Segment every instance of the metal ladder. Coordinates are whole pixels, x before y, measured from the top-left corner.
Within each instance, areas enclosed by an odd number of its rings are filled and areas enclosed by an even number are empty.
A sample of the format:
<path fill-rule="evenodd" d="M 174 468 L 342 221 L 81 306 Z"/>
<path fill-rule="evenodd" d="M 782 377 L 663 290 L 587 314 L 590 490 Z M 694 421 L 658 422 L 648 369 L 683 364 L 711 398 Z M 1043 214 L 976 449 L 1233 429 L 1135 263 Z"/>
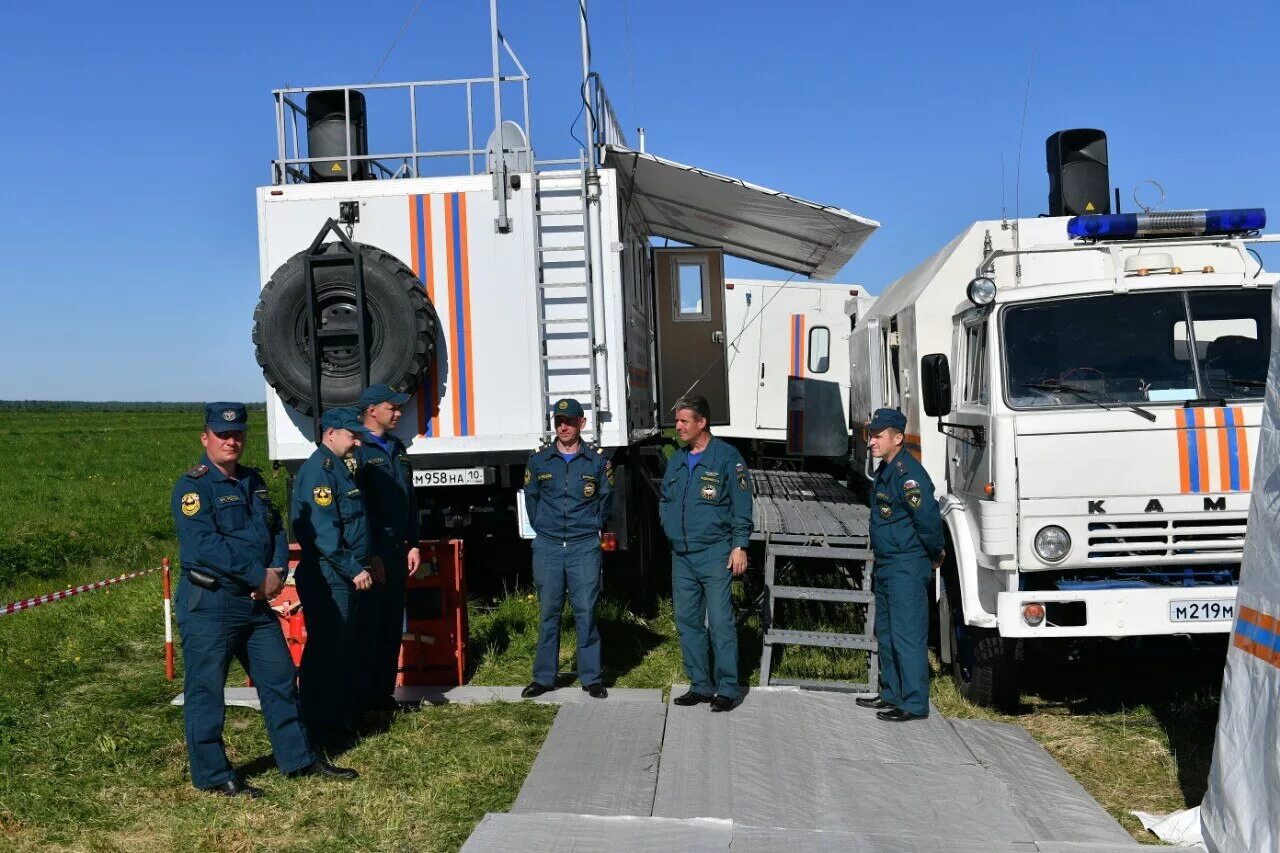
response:
<path fill-rule="evenodd" d="M 870 589 L 870 572 L 871 553 L 867 547 L 838 546 L 804 543 L 780 543 L 769 539 L 766 543 L 765 574 L 765 590 L 762 603 L 763 642 L 759 682 L 761 686 L 787 685 L 805 688 L 860 692 L 879 692 L 879 682 L 877 650 L 874 636 L 875 608 L 874 595 Z M 772 672 L 774 647 L 786 645 L 815 646 L 851 650 L 865 650 L 868 654 L 868 682 L 773 677 Z M 777 627 L 774 623 L 774 600 L 796 600 L 819 601 L 864 605 L 866 609 L 863 633 L 857 634 L 794 630 Z M 803 587 L 776 584 L 777 562 L 780 557 L 833 561 L 849 587 Z M 862 563 L 861 571 L 856 573 L 849 570 L 844 563 Z"/>
<path fill-rule="evenodd" d="M 540 161 L 538 165 L 577 165 L 577 172 L 561 171 L 537 173 L 533 175 L 535 215 L 534 243 L 540 349 L 540 368 L 544 436 L 551 438 L 548 413 L 556 400 L 566 397 L 576 398 L 589 414 L 584 434 L 589 440 L 597 437 L 601 400 L 596 361 L 597 354 L 593 268 L 594 245 L 589 212 L 591 202 L 585 154 L 574 160 Z"/>

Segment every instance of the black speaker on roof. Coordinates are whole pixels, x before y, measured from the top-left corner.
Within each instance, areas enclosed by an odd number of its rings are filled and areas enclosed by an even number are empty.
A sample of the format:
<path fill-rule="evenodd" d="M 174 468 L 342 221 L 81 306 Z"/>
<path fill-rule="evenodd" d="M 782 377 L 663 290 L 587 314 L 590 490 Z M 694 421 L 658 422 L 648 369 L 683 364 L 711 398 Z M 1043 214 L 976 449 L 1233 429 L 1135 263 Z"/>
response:
<path fill-rule="evenodd" d="M 1106 214 L 1111 212 L 1109 171 L 1106 133 L 1095 129 L 1071 129 L 1054 132 L 1046 141 L 1049 182 L 1049 215 L 1054 217 L 1087 214 Z"/>

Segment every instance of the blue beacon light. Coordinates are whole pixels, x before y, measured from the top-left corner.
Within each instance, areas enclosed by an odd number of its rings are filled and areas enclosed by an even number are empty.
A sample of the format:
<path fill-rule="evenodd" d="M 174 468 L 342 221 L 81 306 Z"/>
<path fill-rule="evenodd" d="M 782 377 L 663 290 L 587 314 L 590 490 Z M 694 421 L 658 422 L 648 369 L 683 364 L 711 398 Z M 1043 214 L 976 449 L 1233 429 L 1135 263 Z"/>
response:
<path fill-rule="evenodd" d="M 1100 240 L 1111 239 L 1229 235 L 1259 231 L 1266 226 L 1266 214 L 1263 208 L 1157 212 L 1151 213 L 1086 215 L 1071 218 L 1067 224 L 1068 235 L 1075 238 Z"/>

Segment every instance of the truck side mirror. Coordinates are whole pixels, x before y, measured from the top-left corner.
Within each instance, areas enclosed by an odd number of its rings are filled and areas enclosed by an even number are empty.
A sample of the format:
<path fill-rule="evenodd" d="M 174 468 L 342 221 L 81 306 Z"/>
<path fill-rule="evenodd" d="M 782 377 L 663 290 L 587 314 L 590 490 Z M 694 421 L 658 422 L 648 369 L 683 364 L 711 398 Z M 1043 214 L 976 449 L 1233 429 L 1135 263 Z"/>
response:
<path fill-rule="evenodd" d="M 923 410 L 928 417 L 942 417 L 950 414 L 952 410 L 951 389 L 951 381 L 948 360 L 946 354 L 929 354 L 921 358 L 921 387 L 923 398 Z"/>

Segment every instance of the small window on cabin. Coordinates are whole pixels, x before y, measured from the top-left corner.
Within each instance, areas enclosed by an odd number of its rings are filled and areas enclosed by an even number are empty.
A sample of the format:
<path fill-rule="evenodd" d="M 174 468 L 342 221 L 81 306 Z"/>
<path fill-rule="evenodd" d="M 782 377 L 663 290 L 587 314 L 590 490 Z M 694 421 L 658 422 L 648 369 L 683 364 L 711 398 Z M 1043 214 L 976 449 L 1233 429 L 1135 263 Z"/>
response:
<path fill-rule="evenodd" d="M 988 400 L 988 389 L 986 369 L 986 324 L 973 324 L 965 327 L 964 353 L 965 367 L 963 398 L 965 402 L 980 403 L 985 404 Z"/>
<path fill-rule="evenodd" d="M 676 320 L 698 320 L 709 319 L 706 267 L 703 262 L 686 262 L 676 261 Z"/>
<path fill-rule="evenodd" d="M 831 338 L 829 329 L 824 326 L 815 326 L 810 329 L 808 344 L 808 369 L 811 374 L 821 374 L 827 372 L 830 366 L 830 346 Z"/>

